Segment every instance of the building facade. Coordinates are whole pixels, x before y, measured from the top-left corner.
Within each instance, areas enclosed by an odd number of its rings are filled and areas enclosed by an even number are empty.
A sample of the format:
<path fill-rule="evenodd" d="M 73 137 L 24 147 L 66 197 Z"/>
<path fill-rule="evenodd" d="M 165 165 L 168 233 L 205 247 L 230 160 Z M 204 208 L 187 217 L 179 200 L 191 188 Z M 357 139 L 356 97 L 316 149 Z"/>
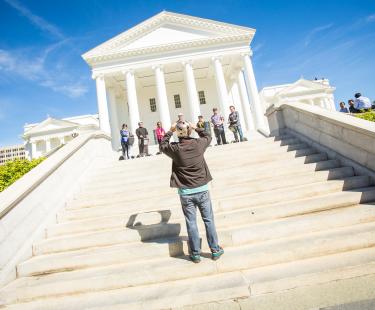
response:
<path fill-rule="evenodd" d="M 30 159 L 38 158 L 42 156 L 45 156 L 57 148 L 67 143 L 81 133 L 98 130 L 99 128 L 99 122 L 98 115 L 82 115 L 84 116 L 79 116 L 61 119 L 57 119 L 49 117 L 40 123 L 30 124 L 26 124 L 24 127 L 24 131 L 23 138 L 25 142 L 25 148 L 27 156 Z"/>
<path fill-rule="evenodd" d="M 303 103 L 323 108 L 332 111 L 336 111 L 334 100 L 334 95 L 335 87 L 330 86 L 329 80 L 325 79 L 319 80 L 307 80 L 302 78 L 293 83 L 273 86 L 263 88 L 260 92 L 260 99 L 263 107 L 266 109 L 273 104 L 292 103 Z"/>
<path fill-rule="evenodd" d="M 0 147 L 0 165 L 2 165 L 9 161 L 17 159 L 26 159 L 27 154 L 26 153 L 24 145 L 20 144 L 21 145 L 17 145 L 2 147 Z"/>
<path fill-rule="evenodd" d="M 255 33 L 255 29 L 164 11 L 89 51 L 82 56 L 92 69 L 92 75 L 96 82 L 100 128 L 112 136 L 112 147 L 117 150 L 120 143 L 119 131 L 122 124 L 127 123 L 133 133 L 138 126 L 138 122 L 142 120 L 151 133 L 157 121 L 161 121 L 167 131 L 177 118 L 177 113 L 184 113 L 186 120 L 196 122 L 200 114 L 207 119 L 212 115 L 212 108 L 217 107 L 223 116 L 228 117 L 230 105 L 234 105 L 240 113 L 242 124 L 245 130 L 266 128 L 251 59 L 252 55 L 250 45 Z"/>

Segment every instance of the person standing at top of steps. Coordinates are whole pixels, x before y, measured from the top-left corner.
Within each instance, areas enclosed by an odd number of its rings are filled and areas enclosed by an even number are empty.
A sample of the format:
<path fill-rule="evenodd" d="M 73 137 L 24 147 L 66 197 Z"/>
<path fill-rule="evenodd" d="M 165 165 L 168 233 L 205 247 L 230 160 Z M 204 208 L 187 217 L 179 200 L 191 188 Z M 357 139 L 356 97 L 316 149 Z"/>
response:
<path fill-rule="evenodd" d="M 217 145 L 226 144 L 227 144 L 225 134 L 224 125 L 224 117 L 219 114 L 217 108 L 213 108 L 213 114 L 211 117 L 211 121 L 214 127 L 214 132 L 216 137 L 217 143 Z"/>
<path fill-rule="evenodd" d="M 148 137 L 148 132 L 146 128 L 144 127 L 143 126 L 143 122 L 139 122 L 138 124 L 139 128 L 136 129 L 136 134 L 138 138 L 139 152 L 139 157 L 144 157 L 142 156 L 148 155 L 148 150 L 146 146 L 145 148 L 145 141 Z"/>
<path fill-rule="evenodd" d="M 172 159 L 172 173 L 170 181 L 170 186 L 178 189 L 182 208 L 185 218 L 189 240 L 190 254 L 190 259 L 195 263 L 199 263 L 201 248 L 199 233 L 196 218 L 196 208 L 198 207 L 205 225 L 207 240 L 212 254 L 212 259 L 217 260 L 225 251 L 219 246 L 217 234 L 215 226 L 211 200 L 208 189 L 208 182 L 212 180 L 208 167 L 204 158 L 204 153 L 212 139 L 202 128 L 197 128 L 188 122 L 180 120 L 172 125 L 171 129 L 165 135 L 161 143 L 161 151 Z M 179 140 L 179 142 L 169 143 L 170 139 L 175 131 Z M 193 138 L 189 136 L 194 128 L 200 138 Z"/>

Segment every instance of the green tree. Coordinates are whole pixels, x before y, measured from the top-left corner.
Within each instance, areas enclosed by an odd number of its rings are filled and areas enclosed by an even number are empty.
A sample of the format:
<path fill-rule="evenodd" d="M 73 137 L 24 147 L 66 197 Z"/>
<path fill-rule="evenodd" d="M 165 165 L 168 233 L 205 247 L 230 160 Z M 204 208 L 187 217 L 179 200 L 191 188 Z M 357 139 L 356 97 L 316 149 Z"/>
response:
<path fill-rule="evenodd" d="M 375 122 L 375 112 L 373 111 L 369 111 L 371 112 L 367 112 L 358 114 L 354 114 L 356 117 L 370 121 Z"/>
<path fill-rule="evenodd" d="M 0 166 L 0 193 L 4 190 L 17 180 L 36 166 L 46 158 L 37 158 L 39 159 L 34 159 L 30 161 L 25 159 L 18 159 L 11 161 L 6 162 L 5 164 Z"/>

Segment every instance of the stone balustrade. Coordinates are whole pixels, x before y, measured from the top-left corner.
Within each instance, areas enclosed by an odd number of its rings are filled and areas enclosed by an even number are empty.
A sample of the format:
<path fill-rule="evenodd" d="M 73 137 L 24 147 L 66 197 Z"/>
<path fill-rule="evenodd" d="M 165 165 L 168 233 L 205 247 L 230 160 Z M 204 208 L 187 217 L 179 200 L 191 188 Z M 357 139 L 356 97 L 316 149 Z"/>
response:
<path fill-rule="evenodd" d="M 268 118 L 270 131 L 271 136 L 278 136 L 285 133 L 291 133 L 296 135 L 310 145 L 318 149 L 327 153 L 330 158 L 337 158 L 345 165 L 350 165 L 354 167 L 357 174 L 366 174 L 371 176 L 375 184 L 375 123 L 360 119 L 348 114 L 332 111 L 328 111 L 321 108 L 301 103 L 296 104 L 288 103 L 289 104 L 273 105 L 267 109 L 266 114 Z"/>
<path fill-rule="evenodd" d="M 110 137 L 101 132 L 95 132 L 81 135 L 53 154 L 43 162 L 21 178 L 0 194 L 0 286 L 16 278 L 16 264 L 32 256 L 32 244 L 37 240 L 44 237 L 46 226 L 56 220 L 56 212 L 65 205 L 66 201 L 72 197 L 82 181 L 86 176 L 96 159 L 108 157 L 106 153 L 111 152 L 110 143 Z"/>

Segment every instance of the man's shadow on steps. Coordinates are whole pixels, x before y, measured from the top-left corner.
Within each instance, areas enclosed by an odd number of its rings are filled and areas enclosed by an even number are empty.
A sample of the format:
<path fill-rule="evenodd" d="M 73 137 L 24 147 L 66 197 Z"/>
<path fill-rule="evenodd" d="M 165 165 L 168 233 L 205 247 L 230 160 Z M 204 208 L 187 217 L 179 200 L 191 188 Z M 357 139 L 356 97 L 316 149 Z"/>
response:
<path fill-rule="evenodd" d="M 189 258 L 184 252 L 184 242 L 186 243 L 188 239 L 187 236 L 180 236 L 181 230 L 181 225 L 178 223 L 169 223 L 171 216 L 171 210 L 159 210 L 157 211 L 152 211 L 133 214 L 129 218 L 125 226 L 130 229 L 137 231 L 142 242 L 147 243 L 155 243 L 168 244 L 169 256 L 171 257 L 188 260 Z"/>

